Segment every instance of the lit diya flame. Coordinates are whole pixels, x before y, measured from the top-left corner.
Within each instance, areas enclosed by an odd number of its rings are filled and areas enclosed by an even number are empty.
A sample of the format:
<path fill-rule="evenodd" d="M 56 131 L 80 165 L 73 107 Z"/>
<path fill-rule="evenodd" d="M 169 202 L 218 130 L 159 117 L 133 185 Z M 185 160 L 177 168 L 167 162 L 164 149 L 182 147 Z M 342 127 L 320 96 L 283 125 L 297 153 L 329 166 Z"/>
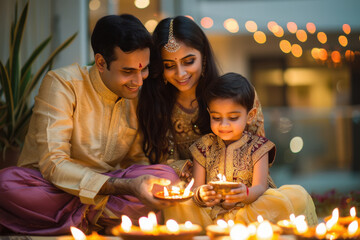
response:
<path fill-rule="evenodd" d="M 350 213 L 351 217 L 355 218 L 356 216 L 356 211 L 355 207 L 353 207 L 350 209 Z"/>
<path fill-rule="evenodd" d="M 141 217 L 139 220 L 139 226 L 141 230 L 141 231 L 146 232 L 153 232 L 154 228 L 154 226 L 150 219 L 146 217 Z"/>
<path fill-rule="evenodd" d="M 192 178 L 192 179 L 188 185 L 185 189 L 183 195 L 184 197 L 188 197 L 190 195 L 191 189 L 194 183 L 194 178 Z"/>
<path fill-rule="evenodd" d="M 260 215 L 258 215 L 257 220 L 259 223 L 262 223 L 264 220 L 262 216 Z"/>
<path fill-rule="evenodd" d="M 222 228 L 227 228 L 228 226 L 228 225 L 225 220 L 221 219 L 220 219 L 218 220 L 217 221 L 217 225 Z"/>
<path fill-rule="evenodd" d="M 332 215 L 331 219 L 330 219 L 326 222 L 326 226 L 327 230 L 329 230 L 333 228 L 337 222 L 339 218 L 339 209 L 337 208 L 335 208 L 332 213 Z"/>
<path fill-rule="evenodd" d="M 296 229 L 299 234 L 302 234 L 308 231 L 308 226 L 305 220 L 305 217 L 304 219 L 302 218 L 297 218 L 295 221 L 295 223 Z"/>
<path fill-rule="evenodd" d="M 247 227 L 245 225 L 241 224 L 235 224 L 230 231 L 230 236 L 231 240 L 245 240 L 249 238 L 250 234 Z"/>
<path fill-rule="evenodd" d="M 71 232 L 73 237 L 74 237 L 75 240 L 86 240 L 86 235 L 79 229 L 75 227 L 71 226 L 70 229 Z"/>
<path fill-rule="evenodd" d="M 163 196 L 163 198 L 168 199 L 182 199 L 186 198 L 191 197 L 192 191 L 191 193 L 191 189 L 194 183 L 194 179 L 192 179 L 186 188 L 183 191 L 179 188 L 181 187 L 173 186 L 171 187 L 171 191 L 168 190 L 167 187 L 164 187 Z M 161 192 L 156 194 L 159 196 L 161 197 L 162 196 L 158 194 L 163 194 Z"/>
<path fill-rule="evenodd" d="M 171 219 L 167 221 L 166 224 L 167 230 L 172 233 L 174 233 L 179 232 L 179 226 L 177 222 L 175 220 Z"/>
<path fill-rule="evenodd" d="M 349 236 L 352 236 L 350 237 L 354 236 L 358 229 L 358 221 L 355 220 L 349 224 L 348 228 L 348 232 Z"/>
<path fill-rule="evenodd" d="M 268 221 L 264 221 L 260 223 L 257 229 L 256 235 L 257 239 L 271 239 L 273 236 L 273 231 L 271 225 Z"/>
<path fill-rule="evenodd" d="M 326 235 L 327 231 L 327 229 L 325 223 L 319 223 L 321 224 L 317 225 L 316 230 L 316 235 L 318 238 L 322 238 Z"/>
<path fill-rule="evenodd" d="M 226 180 L 226 179 L 225 175 L 223 175 L 219 173 L 217 176 L 218 177 L 220 182 L 225 182 Z"/>
<path fill-rule="evenodd" d="M 128 216 L 124 215 L 121 216 L 122 221 L 121 223 L 121 227 L 124 232 L 130 232 L 132 226 L 132 222 L 130 218 Z"/>
<path fill-rule="evenodd" d="M 157 225 L 157 221 L 156 214 L 153 212 L 149 212 L 148 216 L 148 220 L 149 219 L 153 226 L 154 227 L 158 226 Z"/>
<path fill-rule="evenodd" d="M 188 229 L 192 228 L 193 225 L 191 221 L 186 221 L 184 225 L 185 225 L 185 228 L 190 228 Z"/>

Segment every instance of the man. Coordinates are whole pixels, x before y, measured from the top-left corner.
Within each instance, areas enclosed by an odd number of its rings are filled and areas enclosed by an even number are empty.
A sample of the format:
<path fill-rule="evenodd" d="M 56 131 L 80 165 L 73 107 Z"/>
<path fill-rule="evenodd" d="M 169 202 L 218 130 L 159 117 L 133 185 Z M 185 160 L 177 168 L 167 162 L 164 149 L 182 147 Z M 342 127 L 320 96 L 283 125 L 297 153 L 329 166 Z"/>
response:
<path fill-rule="evenodd" d="M 178 180 L 176 174 L 170 167 L 163 165 L 134 165 L 135 163 L 144 164 L 148 162 L 142 151 L 137 134 L 136 103 L 140 86 L 147 77 L 152 41 L 150 35 L 138 19 L 130 15 L 112 15 L 101 18 L 97 23 L 92 34 L 91 41 L 95 56 L 95 64 L 90 68 L 75 64 L 49 72 L 44 78 L 36 98 L 28 132 L 18 166 L 0 171 L 0 228 L 23 234 L 42 235 L 68 234 L 71 225 L 88 232 L 118 225 L 121 215 L 128 215 L 136 225 L 138 218 L 145 215 L 149 212 L 169 206 L 167 202 L 157 200 L 152 196 L 153 184 L 167 185 Z"/>

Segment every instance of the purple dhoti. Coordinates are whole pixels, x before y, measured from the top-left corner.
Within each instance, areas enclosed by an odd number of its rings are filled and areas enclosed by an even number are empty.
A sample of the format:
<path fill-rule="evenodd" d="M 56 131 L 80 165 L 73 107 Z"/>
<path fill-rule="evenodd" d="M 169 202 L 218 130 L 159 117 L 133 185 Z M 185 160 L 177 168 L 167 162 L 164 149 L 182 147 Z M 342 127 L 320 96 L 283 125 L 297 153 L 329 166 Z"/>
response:
<path fill-rule="evenodd" d="M 40 172 L 32 169 L 16 167 L 12 167 L 0 170 L 0 233 L 2 226 L 15 233 L 34 235 L 54 235 L 69 234 L 70 230 L 70 226 L 75 226 L 86 232 L 93 228 L 92 223 L 94 216 L 98 214 L 101 210 L 97 209 L 92 205 L 86 205 L 81 203 L 79 197 L 67 193 L 59 189 L 43 178 Z M 119 218 L 123 215 L 129 216 L 135 225 L 141 216 L 146 216 L 149 211 L 155 211 L 144 205 L 135 197 L 125 195 L 123 196 L 109 196 L 106 207 L 109 212 L 113 213 Z M 124 170 L 119 170 L 105 174 L 112 177 L 125 178 L 133 178 L 147 174 L 162 178 L 166 178 L 170 180 L 174 183 L 178 182 L 178 177 L 172 168 L 168 166 L 159 164 L 160 165 L 134 165 Z M 97 224 L 106 225 L 108 217 L 110 221 L 113 217 L 102 213 L 100 218 Z"/>

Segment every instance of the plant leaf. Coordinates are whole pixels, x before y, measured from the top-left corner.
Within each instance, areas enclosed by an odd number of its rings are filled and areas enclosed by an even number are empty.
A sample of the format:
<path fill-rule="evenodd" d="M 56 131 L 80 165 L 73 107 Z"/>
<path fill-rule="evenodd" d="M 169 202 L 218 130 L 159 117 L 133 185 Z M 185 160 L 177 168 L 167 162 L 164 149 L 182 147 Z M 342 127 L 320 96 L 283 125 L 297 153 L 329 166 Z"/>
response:
<path fill-rule="evenodd" d="M 14 126 L 15 122 L 14 108 L 14 104 L 12 90 L 11 82 L 9 76 L 9 75 L 5 67 L 1 61 L 0 62 L 0 77 L 1 85 L 5 94 L 5 98 L 7 105 L 7 110 L 8 108 L 7 115 L 7 121 L 12 123 L 12 125 L 11 126 Z M 9 132 L 13 133 L 13 129 L 12 127 L 10 128 Z"/>
<path fill-rule="evenodd" d="M 20 47 L 26 23 L 29 3 L 27 2 L 20 16 L 20 18 L 15 27 L 14 34 L 14 40 L 11 44 L 10 54 L 9 61 L 10 64 L 9 68 L 10 72 L 9 71 L 12 86 L 14 93 L 13 91 L 13 96 L 14 106 L 16 106 L 18 101 L 19 92 L 20 74 Z"/>

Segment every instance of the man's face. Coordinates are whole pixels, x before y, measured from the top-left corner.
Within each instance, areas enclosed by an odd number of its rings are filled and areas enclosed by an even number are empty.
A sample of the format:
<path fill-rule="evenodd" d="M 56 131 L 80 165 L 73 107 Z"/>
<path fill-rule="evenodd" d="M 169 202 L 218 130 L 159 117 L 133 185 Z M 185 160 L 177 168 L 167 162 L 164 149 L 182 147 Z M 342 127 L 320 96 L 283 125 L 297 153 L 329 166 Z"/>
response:
<path fill-rule="evenodd" d="M 135 50 L 135 51 L 127 53 L 122 51 L 119 47 L 115 47 L 114 52 L 115 52 L 116 60 L 112 61 L 108 68 L 104 60 L 102 63 L 102 66 L 98 67 L 102 80 L 108 89 L 120 97 L 125 98 L 131 99 L 137 97 L 139 90 L 140 86 L 143 84 L 143 80 L 147 78 L 149 73 L 149 69 L 148 69 L 150 58 L 150 52 L 149 48 Z M 99 54 L 101 59 L 103 57 Z"/>

